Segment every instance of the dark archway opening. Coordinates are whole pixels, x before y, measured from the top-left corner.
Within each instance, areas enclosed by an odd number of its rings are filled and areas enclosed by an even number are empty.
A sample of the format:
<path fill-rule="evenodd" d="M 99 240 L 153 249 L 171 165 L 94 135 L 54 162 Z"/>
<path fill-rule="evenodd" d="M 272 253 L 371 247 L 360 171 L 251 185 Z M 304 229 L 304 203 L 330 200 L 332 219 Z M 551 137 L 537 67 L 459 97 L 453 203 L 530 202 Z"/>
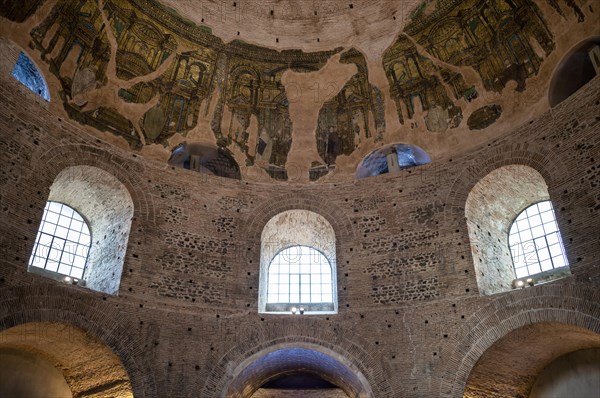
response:
<path fill-rule="evenodd" d="M 311 398 L 364 398 L 372 396 L 370 387 L 361 372 L 351 365 L 342 357 L 332 352 L 302 347 L 286 347 L 256 354 L 240 365 L 227 389 L 223 393 L 223 397 L 264 398 L 294 397 Z"/>
<path fill-rule="evenodd" d="M 227 149 L 223 147 L 218 147 L 211 144 L 196 142 L 191 143 L 183 142 L 173 149 L 171 156 L 168 161 L 169 165 L 183 168 L 206 174 L 235 179 L 241 179 L 241 174 L 239 166 L 235 160 L 232 153 Z"/>
<path fill-rule="evenodd" d="M 553 75 L 549 90 L 549 102 L 551 107 L 554 107 L 569 97 L 591 80 L 599 73 L 600 67 L 600 37 L 593 37 L 582 42 L 577 45 L 565 56 L 556 69 Z"/>

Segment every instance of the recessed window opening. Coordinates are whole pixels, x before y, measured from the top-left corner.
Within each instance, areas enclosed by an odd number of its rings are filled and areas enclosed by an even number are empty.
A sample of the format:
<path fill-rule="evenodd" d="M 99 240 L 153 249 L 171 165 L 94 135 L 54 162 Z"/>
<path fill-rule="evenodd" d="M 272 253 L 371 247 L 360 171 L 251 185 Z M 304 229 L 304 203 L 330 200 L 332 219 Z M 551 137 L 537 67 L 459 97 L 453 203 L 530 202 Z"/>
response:
<path fill-rule="evenodd" d="M 548 96 L 550 106 L 553 107 L 557 105 L 579 90 L 600 73 L 600 37 L 595 37 L 589 38 L 575 46 L 560 62 L 553 73 L 549 88 Z"/>
<path fill-rule="evenodd" d="M 570 272 L 565 251 L 562 244 L 556 218 L 551 205 L 548 187 L 542 175 L 531 167 L 523 165 L 507 165 L 494 170 L 480 180 L 471 190 L 465 204 L 465 213 L 475 274 L 480 295 L 495 294 L 536 285 L 569 276 Z"/>
<path fill-rule="evenodd" d="M 91 243 L 91 233 L 87 222 L 76 210 L 62 203 L 49 201 L 45 207 L 42 221 L 36 239 L 33 252 L 28 265 L 73 278 L 78 279 L 83 277 Z"/>
<path fill-rule="evenodd" d="M 337 313 L 336 239 L 334 230 L 330 223 L 323 216 L 308 210 L 294 209 L 281 212 L 270 219 L 264 227 L 261 236 L 260 271 L 258 309 L 260 313 L 267 313 L 293 315 L 331 314 Z"/>
<path fill-rule="evenodd" d="M 41 96 L 45 101 L 50 101 L 50 96 L 47 84 L 42 74 L 37 67 L 25 53 L 21 52 L 17 61 L 13 69 L 12 74 L 16 79 L 35 93 Z"/>
<path fill-rule="evenodd" d="M 95 167 L 82 165 L 64 168 L 56 177 L 50 188 L 45 209 L 41 217 L 37 235 L 28 265 L 28 271 L 59 281 L 74 284 L 96 291 L 108 294 L 118 294 L 134 209 L 134 204 L 127 188 L 115 176 L 104 170 Z"/>
<path fill-rule="evenodd" d="M 551 201 L 544 201 L 532 205 L 520 213 L 511 226 L 509 237 L 509 243 L 515 271 L 516 278 L 521 278 L 562 267 L 569 266 L 552 206 Z"/>
<path fill-rule="evenodd" d="M 359 163 L 356 173 L 356 178 L 360 179 L 388 173 L 396 173 L 402 170 L 413 167 L 426 164 L 431 162 L 430 156 L 422 149 L 415 145 L 398 143 L 396 144 L 390 144 L 377 149 L 371 152 Z"/>
<path fill-rule="evenodd" d="M 306 310 L 333 310 L 332 272 L 330 263 L 323 253 L 311 247 L 305 246 L 291 246 L 277 253 L 271 262 L 268 275 L 267 310 L 284 311 L 289 307 L 292 312 L 302 313 Z"/>
<path fill-rule="evenodd" d="M 226 148 L 222 147 L 218 147 L 212 144 L 197 142 L 183 142 L 173 149 L 172 153 L 168 161 L 169 165 L 196 171 L 202 173 L 235 179 L 241 179 L 240 169 L 231 152 Z"/>

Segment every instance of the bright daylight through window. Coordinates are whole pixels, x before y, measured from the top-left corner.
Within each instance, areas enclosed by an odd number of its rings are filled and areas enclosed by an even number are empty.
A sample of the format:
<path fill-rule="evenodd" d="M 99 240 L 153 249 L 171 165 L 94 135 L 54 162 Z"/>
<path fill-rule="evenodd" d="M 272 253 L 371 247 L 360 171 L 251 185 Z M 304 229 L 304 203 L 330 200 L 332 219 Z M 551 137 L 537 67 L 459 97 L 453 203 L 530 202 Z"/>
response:
<path fill-rule="evenodd" d="M 39 228 L 29 265 L 74 278 L 79 279 L 83 277 L 91 242 L 90 230 L 86 222 L 78 212 L 64 204 L 50 201 L 46 204 L 42 221 Z"/>
<path fill-rule="evenodd" d="M 267 307 L 271 307 L 272 304 L 290 304 L 292 313 L 298 311 L 302 313 L 306 310 L 330 310 L 333 305 L 333 295 L 332 272 L 330 263 L 324 255 L 316 249 L 306 246 L 293 246 L 285 249 L 276 254 L 269 267 L 268 278 Z"/>
<path fill-rule="evenodd" d="M 552 206 L 551 201 L 544 201 L 532 205 L 520 213 L 511 226 L 509 237 L 509 242 L 515 270 L 516 277 L 521 278 L 557 268 L 568 266 L 567 260 Z"/>

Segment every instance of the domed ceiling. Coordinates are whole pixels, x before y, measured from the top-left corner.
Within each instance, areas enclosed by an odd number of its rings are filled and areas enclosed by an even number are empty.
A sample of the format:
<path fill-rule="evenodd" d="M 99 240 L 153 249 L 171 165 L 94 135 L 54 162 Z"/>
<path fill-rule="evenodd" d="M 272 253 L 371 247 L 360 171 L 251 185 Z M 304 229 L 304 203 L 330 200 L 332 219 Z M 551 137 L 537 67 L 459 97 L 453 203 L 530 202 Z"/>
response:
<path fill-rule="evenodd" d="M 70 118 L 90 127 L 89 131 L 135 152 L 166 163 L 182 145 L 197 145 L 236 162 L 242 179 L 254 177 L 299 182 L 352 179 L 361 160 L 375 149 L 390 144 L 419 145 L 434 161 L 486 142 L 549 108 L 546 92 L 552 71 L 569 48 L 581 40 L 598 33 L 599 19 L 595 1 L 524 0 L 326 1 L 317 2 L 282 0 L 277 1 L 85 0 L 51 1 L 29 0 L 2 7 L 0 14 L 28 32 L 26 39 L 11 36 L 9 23 L 2 32 L 24 47 L 42 69 L 49 72 L 52 101 L 58 101 Z"/>

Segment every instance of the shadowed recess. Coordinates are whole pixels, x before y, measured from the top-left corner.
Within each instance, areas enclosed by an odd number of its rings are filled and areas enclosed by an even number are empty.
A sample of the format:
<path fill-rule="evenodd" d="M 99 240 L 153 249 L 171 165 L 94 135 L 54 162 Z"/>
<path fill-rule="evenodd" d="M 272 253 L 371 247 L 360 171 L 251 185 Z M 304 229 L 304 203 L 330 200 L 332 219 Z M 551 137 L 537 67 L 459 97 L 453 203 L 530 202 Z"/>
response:
<path fill-rule="evenodd" d="M 569 97 L 600 73 L 600 37 L 593 37 L 582 42 L 575 46 L 563 59 L 557 67 L 554 73 L 550 84 L 549 93 L 549 102 L 551 107 L 554 107 Z"/>
<path fill-rule="evenodd" d="M 403 143 L 386 145 L 371 152 L 360 162 L 357 168 L 356 177 L 358 179 L 389 173 L 393 173 L 403 169 L 430 163 L 432 158 L 423 150 L 417 146 Z"/>
<path fill-rule="evenodd" d="M 483 353 L 471 371 L 464 393 L 464 398 L 528 397 L 536 379 L 545 367 L 561 356 L 577 350 L 600 347 L 600 335 L 581 327 L 559 323 L 539 323 L 522 327 L 511 332 L 497 341 Z"/>
<path fill-rule="evenodd" d="M 247 397 L 264 396 L 270 390 L 302 391 L 319 390 L 324 393 L 336 393 L 335 396 L 362 397 L 369 396 L 361 378 L 360 372 L 354 371 L 334 357 L 319 351 L 306 348 L 293 347 L 281 349 L 267 353 L 257 358 L 244 368 L 240 372 L 230 385 L 225 396 L 230 397 Z"/>
<path fill-rule="evenodd" d="M 129 376 L 120 359 L 106 344 L 95 336 L 77 327 L 63 323 L 33 322 L 16 326 L 0 332 L 0 382 L 12 378 L 12 383 L 24 380 L 31 385 L 21 387 L 4 385 L 0 389 L 0 396 L 23 397 L 32 398 L 37 396 L 52 397 L 66 397 L 71 395 L 65 393 L 71 392 L 73 397 L 98 398 L 102 397 L 131 398 L 133 394 Z M 15 374 L 16 368 L 8 368 L 12 365 L 21 367 L 24 374 Z M 33 384 L 40 382 L 52 383 L 46 386 Z"/>
<path fill-rule="evenodd" d="M 241 175 L 239 167 L 232 155 L 227 149 L 209 144 L 201 143 L 191 143 L 183 142 L 174 149 L 168 161 L 169 165 L 197 171 L 203 173 L 229 178 L 237 179 L 241 179 Z"/>

